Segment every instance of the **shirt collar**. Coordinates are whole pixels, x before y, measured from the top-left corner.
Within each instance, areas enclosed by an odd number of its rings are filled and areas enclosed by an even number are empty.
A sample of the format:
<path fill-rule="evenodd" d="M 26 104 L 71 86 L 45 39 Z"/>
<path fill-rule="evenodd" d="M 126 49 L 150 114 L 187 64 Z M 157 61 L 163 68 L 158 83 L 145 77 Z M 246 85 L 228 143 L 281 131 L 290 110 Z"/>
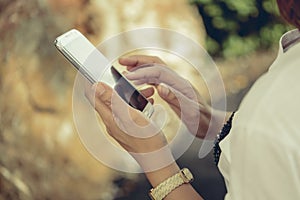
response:
<path fill-rule="evenodd" d="M 282 63 L 280 64 L 277 64 L 283 61 L 281 60 L 284 59 L 286 63 L 286 59 L 293 59 L 295 55 L 299 57 L 299 53 L 300 45 L 298 45 L 296 44 L 298 43 L 300 44 L 300 31 L 297 29 L 296 29 L 294 30 L 289 31 L 282 36 L 279 43 L 279 48 L 278 52 L 277 57 L 272 65 L 270 66 L 269 70 L 272 70 L 277 67 L 282 65 Z M 293 49 L 292 47 L 294 47 L 294 51 Z"/>
<path fill-rule="evenodd" d="M 295 30 L 292 30 L 283 35 L 280 40 L 280 49 L 282 52 L 283 53 L 287 52 L 287 51 L 300 41 L 300 31 L 297 29 L 293 29 Z"/>

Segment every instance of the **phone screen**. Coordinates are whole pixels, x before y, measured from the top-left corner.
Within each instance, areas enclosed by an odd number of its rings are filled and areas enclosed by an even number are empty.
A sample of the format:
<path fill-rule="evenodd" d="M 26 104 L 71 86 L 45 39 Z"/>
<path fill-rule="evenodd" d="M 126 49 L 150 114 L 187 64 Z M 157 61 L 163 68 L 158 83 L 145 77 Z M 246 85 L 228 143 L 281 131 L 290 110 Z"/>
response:
<path fill-rule="evenodd" d="M 113 66 L 111 68 L 111 72 L 116 83 L 114 87 L 115 91 L 118 93 L 121 98 L 131 106 L 139 110 L 143 110 L 146 106 L 148 102 L 148 100 L 133 87 Z"/>

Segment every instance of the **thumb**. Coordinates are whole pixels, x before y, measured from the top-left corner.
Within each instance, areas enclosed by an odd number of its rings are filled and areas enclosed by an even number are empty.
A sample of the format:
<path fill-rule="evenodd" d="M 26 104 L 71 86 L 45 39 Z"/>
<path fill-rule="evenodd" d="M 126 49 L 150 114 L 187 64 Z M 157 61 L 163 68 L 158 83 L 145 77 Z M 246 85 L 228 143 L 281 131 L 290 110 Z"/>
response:
<path fill-rule="evenodd" d="M 164 99 L 165 101 L 169 102 L 169 103 L 174 101 L 176 98 L 176 96 L 175 95 L 167 85 L 163 83 L 162 83 L 158 85 L 157 88 L 158 93 L 160 97 Z"/>
<path fill-rule="evenodd" d="M 157 86 L 157 91 L 160 97 L 166 101 L 172 108 L 176 113 L 179 112 L 180 112 L 180 103 L 177 97 L 180 94 L 175 93 L 175 91 L 169 88 L 170 87 L 163 83 L 162 83 Z"/>

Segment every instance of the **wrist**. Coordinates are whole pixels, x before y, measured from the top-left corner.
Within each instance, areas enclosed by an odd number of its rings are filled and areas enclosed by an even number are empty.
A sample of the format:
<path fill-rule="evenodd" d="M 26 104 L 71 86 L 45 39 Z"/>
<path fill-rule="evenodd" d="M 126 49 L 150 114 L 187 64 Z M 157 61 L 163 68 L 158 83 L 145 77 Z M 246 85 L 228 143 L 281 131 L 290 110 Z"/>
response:
<path fill-rule="evenodd" d="M 175 161 L 169 165 L 165 167 L 155 171 L 147 172 L 145 174 L 148 180 L 152 186 L 152 187 L 156 187 L 157 186 L 165 180 L 170 177 L 176 174 L 180 169 L 176 162 Z"/>
<path fill-rule="evenodd" d="M 210 107 L 200 114 L 202 115 L 202 118 L 199 120 L 203 122 L 200 125 L 200 130 L 202 131 L 200 135 L 201 136 L 197 135 L 197 136 L 202 139 L 209 139 L 214 140 L 222 128 L 224 123 L 225 123 L 230 116 L 232 114 L 225 111 L 217 110 Z"/>
<path fill-rule="evenodd" d="M 169 166 L 176 162 L 175 161 L 175 160 L 170 149 L 168 145 L 166 145 L 158 150 L 150 152 L 144 153 L 130 153 L 135 160 L 137 161 L 144 173 L 146 173 L 157 172 L 161 170 L 162 169 L 166 168 L 166 166 Z"/>
<path fill-rule="evenodd" d="M 149 194 L 152 200 L 161 200 L 166 198 L 169 197 L 169 199 L 174 199 L 176 196 L 176 199 L 183 199 L 179 195 L 186 197 L 186 195 L 182 195 L 183 191 L 187 189 L 186 186 L 191 187 L 189 183 L 193 181 L 193 176 L 191 172 L 186 168 L 182 168 L 184 169 L 178 170 L 175 173 L 173 172 L 166 178 L 157 185 L 150 190 Z"/>

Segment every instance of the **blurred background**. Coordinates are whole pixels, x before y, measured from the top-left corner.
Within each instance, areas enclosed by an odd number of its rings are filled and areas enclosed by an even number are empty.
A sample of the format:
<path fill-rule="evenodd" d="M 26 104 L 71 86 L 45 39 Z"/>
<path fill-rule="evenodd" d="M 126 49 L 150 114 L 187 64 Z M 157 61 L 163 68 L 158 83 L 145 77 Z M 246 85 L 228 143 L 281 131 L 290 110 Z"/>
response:
<path fill-rule="evenodd" d="M 224 0 L 220 1 L 204 0 L 125 0 L 0 0 L 0 196 L 0 200 L 37 199 L 80 199 L 95 200 L 148 199 L 147 193 L 150 186 L 143 175 L 124 173 L 112 169 L 95 160 L 87 151 L 80 141 L 75 128 L 72 115 L 72 91 L 76 72 L 71 66 L 54 48 L 53 41 L 60 34 L 72 28 L 77 28 L 87 36 L 95 45 L 114 35 L 127 30 L 144 27 L 155 27 L 166 28 L 182 33 L 204 47 L 212 56 L 220 71 L 225 85 L 228 105 L 227 110 L 236 110 L 241 100 L 254 81 L 265 72 L 277 55 L 278 41 L 282 33 L 289 29 L 279 17 L 275 0 Z M 222 199 L 226 191 L 223 180 L 213 162 L 213 158 L 210 153 L 204 160 L 197 157 L 201 141 L 195 141 L 189 149 L 178 161 L 181 166 L 188 166 L 195 175 L 194 187 L 207 199 Z M 178 70 L 189 77 L 196 76 L 180 67 Z"/>

